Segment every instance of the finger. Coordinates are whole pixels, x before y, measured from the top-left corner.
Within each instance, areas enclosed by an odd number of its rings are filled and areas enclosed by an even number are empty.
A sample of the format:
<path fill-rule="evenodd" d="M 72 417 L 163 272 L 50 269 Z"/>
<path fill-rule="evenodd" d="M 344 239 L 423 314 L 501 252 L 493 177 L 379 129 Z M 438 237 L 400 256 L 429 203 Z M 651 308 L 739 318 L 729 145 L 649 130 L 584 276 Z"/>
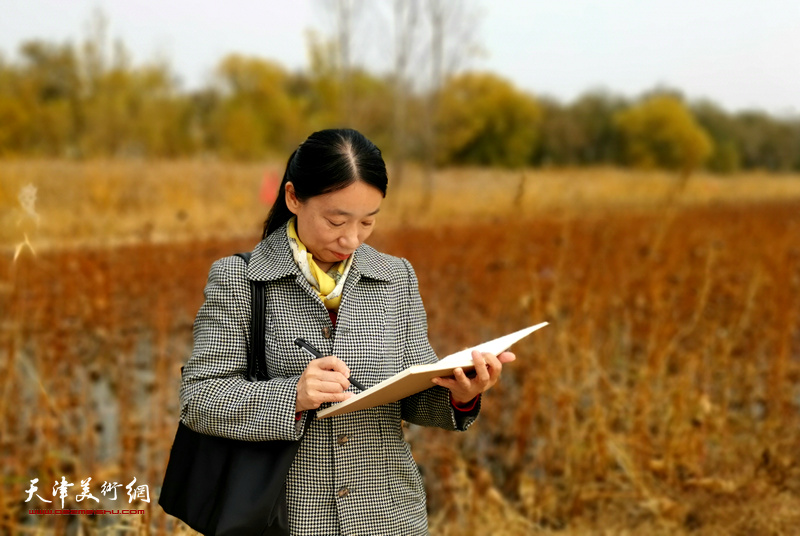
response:
<path fill-rule="evenodd" d="M 306 368 L 311 367 L 320 370 L 326 370 L 339 372 L 346 377 L 349 377 L 350 371 L 346 364 L 341 360 L 335 356 L 331 355 L 332 356 L 327 356 L 310 361 Z"/>
<path fill-rule="evenodd" d="M 340 393 L 318 393 L 315 395 L 309 397 L 310 405 L 314 409 L 319 408 L 321 404 L 328 402 L 329 403 L 333 403 L 342 402 L 350 398 L 354 394 L 349 392 L 342 392 Z"/>
<path fill-rule="evenodd" d="M 341 373 L 345 378 L 349 378 L 350 374 L 350 370 L 348 366 L 340 359 L 334 356 L 330 356 L 335 358 L 334 364 L 331 370 Z"/>
<path fill-rule="evenodd" d="M 476 379 L 482 384 L 486 384 L 490 379 L 490 373 L 487 367 L 487 357 L 492 355 L 487 353 L 482 354 L 477 351 L 473 351 L 473 363 L 475 366 Z"/>
<path fill-rule="evenodd" d="M 332 355 L 333 356 L 326 356 L 326 365 L 325 369 L 339 372 L 346 378 L 350 376 L 350 370 L 348 366 L 342 360 L 337 357 Z"/>
<path fill-rule="evenodd" d="M 324 400 L 321 402 L 341 402 L 346 400 L 353 396 L 353 393 L 349 392 L 343 392 L 339 393 L 327 393 L 321 396 Z"/>
<path fill-rule="evenodd" d="M 317 380 L 324 381 L 336 382 L 342 384 L 345 388 L 349 386 L 349 382 L 344 374 L 338 371 L 330 370 L 319 370 L 309 374 L 312 378 Z"/>
<path fill-rule="evenodd" d="M 453 375 L 456 383 L 461 389 L 469 391 L 471 388 L 471 380 L 466 374 L 463 369 L 459 367 L 453 371 Z"/>
<path fill-rule="evenodd" d="M 312 387 L 325 392 L 341 392 L 347 390 L 350 386 L 349 382 L 341 373 L 330 371 L 324 371 L 320 377 L 313 379 L 311 383 Z"/>
<path fill-rule="evenodd" d="M 431 380 L 434 384 L 444 387 L 450 390 L 459 389 L 460 385 L 458 381 L 454 375 L 447 377 L 436 377 Z"/>
<path fill-rule="evenodd" d="M 461 368 L 453 369 L 453 373 L 451 376 L 443 377 L 445 376 L 432 378 L 432 383 L 450 390 L 460 392 L 465 390 L 472 391 L 472 384 L 471 380 Z"/>
<path fill-rule="evenodd" d="M 502 370 L 502 363 L 496 355 L 489 353 L 484 353 L 483 356 L 486 361 L 486 364 L 488 369 L 489 375 L 492 380 L 496 380 Z"/>
<path fill-rule="evenodd" d="M 347 390 L 340 383 L 336 382 L 313 382 L 309 387 L 308 391 L 313 394 L 314 393 L 341 393 Z"/>
<path fill-rule="evenodd" d="M 501 363 L 506 364 L 504 363 L 509 363 L 515 360 L 516 358 L 515 354 L 509 351 L 506 351 L 501 353 L 497 356 Z"/>
<path fill-rule="evenodd" d="M 436 377 L 431 380 L 434 384 L 435 384 L 449 389 L 451 385 L 454 385 L 455 383 L 453 379 L 442 377 Z"/>

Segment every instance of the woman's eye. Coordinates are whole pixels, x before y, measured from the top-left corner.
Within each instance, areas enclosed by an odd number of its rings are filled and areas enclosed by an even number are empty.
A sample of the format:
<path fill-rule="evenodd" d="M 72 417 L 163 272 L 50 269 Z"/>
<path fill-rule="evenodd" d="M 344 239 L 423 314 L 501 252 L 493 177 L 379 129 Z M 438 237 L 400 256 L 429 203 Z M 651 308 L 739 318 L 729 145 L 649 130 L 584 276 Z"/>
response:
<path fill-rule="evenodd" d="M 361 224 L 365 227 L 371 227 L 374 223 L 374 221 L 365 221 Z"/>
<path fill-rule="evenodd" d="M 336 222 L 329 220 L 326 221 L 330 222 L 328 223 L 335 227 L 339 227 L 345 224 L 343 223 L 345 222 Z"/>

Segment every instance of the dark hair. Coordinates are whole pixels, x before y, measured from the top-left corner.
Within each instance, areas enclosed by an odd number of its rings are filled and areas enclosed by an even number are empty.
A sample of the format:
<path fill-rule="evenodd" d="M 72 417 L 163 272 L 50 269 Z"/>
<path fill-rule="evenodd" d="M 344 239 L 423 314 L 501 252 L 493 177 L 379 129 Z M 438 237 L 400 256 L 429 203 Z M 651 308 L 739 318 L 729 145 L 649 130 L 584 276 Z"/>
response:
<path fill-rule="evenodd" d="M 361 181 L 379 189 L 385 198 L 388 179 L 385 165 L 380 149 L 359 132 L 352 129 L 329 129 L 313 133 L 293 152 L 288 161 L 277 197 L 264 224 L 263 239 L 287 222 L 293 215 L 287 207 L 285 197 L 285 185 L 291 181 L 298 199 L 304 201 L 312 197 L 340 190 L 357 181 Z"/>

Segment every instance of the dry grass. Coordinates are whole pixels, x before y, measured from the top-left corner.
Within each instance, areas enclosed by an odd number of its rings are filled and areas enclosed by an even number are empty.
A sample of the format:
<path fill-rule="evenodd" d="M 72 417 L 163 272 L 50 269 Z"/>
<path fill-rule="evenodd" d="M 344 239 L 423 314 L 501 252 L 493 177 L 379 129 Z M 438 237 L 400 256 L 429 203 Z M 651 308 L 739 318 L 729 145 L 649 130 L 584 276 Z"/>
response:
<path fill-rule="evenodd" d="M 419 432 L 414 451 L 429 470 L 436 533 L 458 534 L 464 526 L 475 534 L 525 534 L 525 521 L 538 530 L 568 529 L 578 534 L 615 533 L 654 534 L 792 534 L 800 521 L 800 362 L 800 338 L 797 331 L 800 302 L 800 249 L 796 244 L 800 203 L 687 209 L 664 216 L 622 214 L 507 222 L 491 229 L 462 227 L 395 235 L 384 247 L 413 259 L 429 311 L 433 343 L 444 352 L 545 318 L 553 325 L 518 347 L 520 357 L 497 390 L 486 396 L 483 417 L 473 430 L 456 439 L 436 431 Z M 469 508 L 461 502 L 465 495 L 481 508 Z M 444 462 L 461 456 L 466 468 Z M 421 244 L 438 255 L 427 255 L 414 244 Z"/>
<path fill-rule="evenodd" d="M 485 397 L 482 417 L 466 435 L 412 427 L 406 432 L 428 484 L 432 534 L 617 534 L 796 534 L 800 521 L 800 288 L 800 189 L 796 178 L 746 176 L 734 180 L 697 177 L 674 204 L 664 205 L 673 183 L 670 177 L 608 170 L 531 173 L 520 191 L 520 174 L 460 170 L 439 175 L 431 212 L 415 217 L 420 179 L 413 175 L 389 197 L 373 245 L 411 260 L 419 276 L 434 346 L 441 354 L 544 319 L 553 324 L 521 344 L 500 385 Z M 129 164 L 117 162 L 78 164 L 0 163 L 0 184 L 7 207 L 21 185 L 31 182 L 39 188 L 40 225 L 15 223 L 20 216 L 5 210 L 4 261 L 0 262 L 0 443 L 1 447 L 0 532 L 11 534 L 186 534 L 154 505 L 177 415 L 177 375 L 191 345 L 191 327 L 210 263 L 218 257 L 253 247 L 264 210 L 254 199 L 265 167 L 191 163 Z M 50 484 L 62 475 L 75 482 L 92 475 L 93 493 L 104 480 L 149 483 L 153 500 L 144 516 L 30 516 L 24 501 L 31 478 L 40 478 L 40 494 L 50 499 Z M 39 256 L 23 251 L 17 263 L 9 261 L 25 225 Z"/>
<path fill-rule="evenodd" d="M 267 211 L 258 196 L 264 174 L 282 174 L 282 163 L 270 162 L 255 164 L 227 163 L 214 160 L 170 161 L 92 161 L 84 162 L 44 160 L 40 161 L 0 161 L 0 249 L 18 243 L 20 235 L 17 194 L 24 185 L 32 184 L 38 188 L 38 205 L 41 219 L 33 234 L 39 248 L 135 244 L 143 241 L 160 243 L 257 235 Z M 644 173 L 617 169 L 596 169 L 507 171 L 486 169 L 445 170 L 435 174 L 428 210 L 421 210 L 424 177 L 419 169 L 409 168 L 400 185 L 392 181 L 381 217 L 380 227 L 387 229 L 492 221 L 510 216 L 616 210 L 651 210 L 673 196 L 678 180 L 672 175 L 659 172 Z M 696 175 L 675 202 L 680 205 L 701 205 L 800 199 L 800 177 L 751 174 L 729 177 Z"/>

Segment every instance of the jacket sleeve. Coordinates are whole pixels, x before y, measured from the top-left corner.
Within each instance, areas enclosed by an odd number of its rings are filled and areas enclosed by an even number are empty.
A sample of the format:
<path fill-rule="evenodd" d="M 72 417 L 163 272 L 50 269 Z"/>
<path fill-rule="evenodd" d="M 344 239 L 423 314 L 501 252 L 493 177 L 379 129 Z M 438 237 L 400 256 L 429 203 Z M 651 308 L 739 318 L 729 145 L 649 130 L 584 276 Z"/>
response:
<path fill-rule="evenodd" d="M 193 330 L 194 343 L 190 359 L 183 368 L 180 388 L 181 420 L 190 428 L 201 433 L 251 441 L 300 439 L 304 422 L 295 422 L 296 386 L 299 377 L 280 378 L 253 382 L 246 380 L 246 363 L 248 347 L 250 315 L 250 297 L 249 284 L 245 275 L 245 263 L 236 257 L 229 257 L 217 261 L 212 265 L 204 292 L 205 300 L 196 317 Z"/>
<path fill-rule="evenodd" d="M 475 421 L 480 409 L 480 397 L 478 400 L 475 409 L 466 416 L 452 407 L 449 389 L 435 385 L 428 389 L 403 399 L 401 413 L 403 420 L 423 426 L 433 426 L 450 430 L 466 430 Z M 429 343 L 428 335 L 427 316 L 419 292 L 418 281 L 412 266 L 407 260 L 403 258 L 408 274 L 407 294 L 404 305 L 407 319 L 404 347 L 403 369 L 415 365 L 437 362 L 438 358 Z"/>

